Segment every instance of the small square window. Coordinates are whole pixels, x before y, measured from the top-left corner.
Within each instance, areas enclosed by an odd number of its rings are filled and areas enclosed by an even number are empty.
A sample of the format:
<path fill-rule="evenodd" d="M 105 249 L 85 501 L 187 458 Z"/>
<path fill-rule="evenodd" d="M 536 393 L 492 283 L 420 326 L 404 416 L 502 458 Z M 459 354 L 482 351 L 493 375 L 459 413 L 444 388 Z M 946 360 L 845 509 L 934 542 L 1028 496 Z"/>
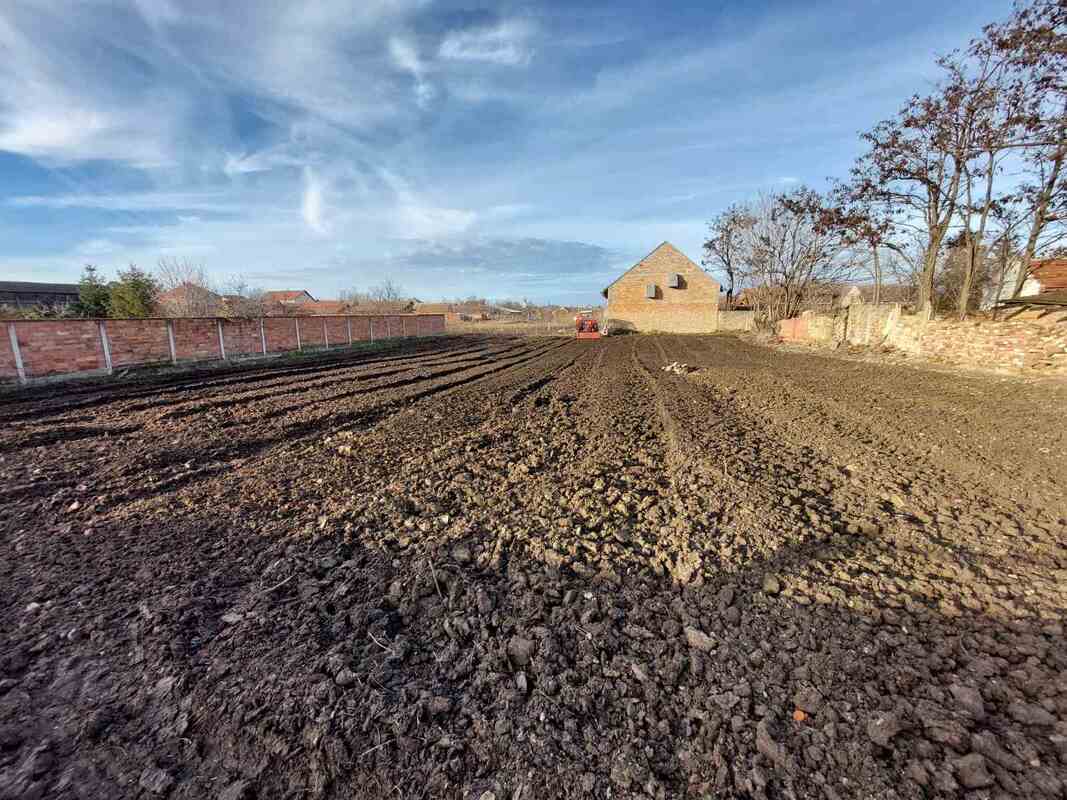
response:
<path fill-rule="evenodd" d="M 655 284 L 647 284 L 645 292 L 646 298 L 652 299 L 656 298 L 657 294 L 657 289 Z"/>
<path fill-rule="evenodd" d="M 682 281 L 681 275 L 678 273 L 673 273 L 668 276 L 668 288 L 680 288 Z"/>

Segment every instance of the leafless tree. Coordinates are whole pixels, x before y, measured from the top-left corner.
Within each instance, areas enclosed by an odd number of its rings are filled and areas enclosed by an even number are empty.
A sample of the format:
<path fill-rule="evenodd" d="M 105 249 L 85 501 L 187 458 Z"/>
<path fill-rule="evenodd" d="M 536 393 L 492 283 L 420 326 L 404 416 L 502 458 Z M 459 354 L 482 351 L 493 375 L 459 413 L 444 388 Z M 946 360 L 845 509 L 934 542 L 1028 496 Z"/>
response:
<path fill-rule="evenodd" d="M 968 102 L 968 94 L 951 82 L 927 97 L 914 96 L 895 118 L 880 123 L 863 136 L 869 147 L 852 170 L 852 181 L 860 197 L 891 210 L 895 226 L 922 230 L 926 240 L 919 283 L 921 306 L 932 302 L 936 269 L 943 245 L 957 211 L 965 165 L 973 149 L 975 126 L 974 110 Z"/>
<path fill-rule="evenodd" d="M 732 206 L 712 220 L 708 226 L 708 235 L 703 245 L 704 256 L 701 263 L 705 268 L 722 273 L 727 278 L 726 297 L 727 306 L 731 306 L 735 297 L 738 275 L 744 255 L 746 238 L 754 222 L 751 210 L 742 203 Z"/>
<path fill-rule="evenodd" d="M 1012 16 L 1005 22 L 986 26 L 983 37 L 971 45 L 974 53 L 1004 60 L 1016 84 L 1028 99 L 1027 113 L 1023 122 L 1025 135 L 1018 146 L 1024 148 L 1023 160 L 1027 175 L 1017 196 L 1028 211 L 1029 227 L 1021 255 L 1021 267 L 1016 272 L 1012 295 L 1018 297 L 1022 290 L 1035 257 L 1057 246 L 1064 236 L 1064 224 L 1067 220 L 1067 116 L 1067 4 L 1060 0 L 1035 0 L 1029 3 L 1017 3 Z"/>
<path fill-rule="evenodd" d="M 220 298 L 207 273 L 204 263 L 176 257 L 161 257 L 157 263 L 155 275 L 162 291 L 161 311 L 168 316 L 181 317 L 192 317 L 213 316 L 219 312 Z"/>
<path fill-rule="evenodd" d="M 372 301 L 382 305 L 391 304 L 395 304 L 400 301 L 402 290 L 398 284 L 388 278 L 380 283 L 370 288 L 368 294 Z"/>
<path fill-rule="evenodd" d="M 224 315 L 232 318 L 253 319 L 268 316 L 267 311 L 264 291 L 257 287 L 252 286 L 244 276 L 230 276 L 222 285 L 222 310 Z"/>
<path fill-rule="evenodd" d="M 798 313 L 805 299 L 821 288 L 830 288 L 849 277 L 850 264 L 842 256 L 848 244 L 838 230 L 825 224 L 828 202 L 812 189 L 801 187 L 791 192 L 762 196 L 751 208 L 752 224 L 747 228 L 737 276 L 750 286 L 758 325 L 767 326 Z"/>

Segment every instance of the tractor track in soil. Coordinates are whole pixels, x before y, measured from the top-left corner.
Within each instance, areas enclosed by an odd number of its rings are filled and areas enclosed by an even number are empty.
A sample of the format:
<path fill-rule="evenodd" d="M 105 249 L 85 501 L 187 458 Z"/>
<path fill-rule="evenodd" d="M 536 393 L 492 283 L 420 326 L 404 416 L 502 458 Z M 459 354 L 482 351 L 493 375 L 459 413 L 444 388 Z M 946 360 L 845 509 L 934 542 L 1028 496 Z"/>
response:
<path fill-rule="evenodd" d="M 0 798 L 74 797 L 472 797 L 835 798 L 1064 797 L 1067 774 L 1067 488 L 1066 389 L 772 352 L 729 337 L 660 336 L 600 340 L 466 339 L 411 343 L 408 349 L 120 385 L 4 398 L 0 414 Z M 662 370 L 673 360 L 700 368 L 685 377 Z"/>

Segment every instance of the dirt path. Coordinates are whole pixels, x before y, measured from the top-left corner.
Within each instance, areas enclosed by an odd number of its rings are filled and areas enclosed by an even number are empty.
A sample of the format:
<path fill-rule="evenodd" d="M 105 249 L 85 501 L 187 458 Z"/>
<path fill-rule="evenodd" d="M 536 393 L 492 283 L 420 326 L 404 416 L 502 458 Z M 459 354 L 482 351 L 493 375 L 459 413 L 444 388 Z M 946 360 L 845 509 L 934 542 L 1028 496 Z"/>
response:
<path fill-rule="evenodd" d="M 408 351 L 32 397 L 0 406 L 0 797 L 348 798 L 827 797 L 1066 797 L 1067 761 L 1067 388 L 777 353 L 727 337 L 628 337 L 587 343 L 564 339 L 456 339 Z M 686 377 L 662 371 L 673 360 L 699 368 Z"/>

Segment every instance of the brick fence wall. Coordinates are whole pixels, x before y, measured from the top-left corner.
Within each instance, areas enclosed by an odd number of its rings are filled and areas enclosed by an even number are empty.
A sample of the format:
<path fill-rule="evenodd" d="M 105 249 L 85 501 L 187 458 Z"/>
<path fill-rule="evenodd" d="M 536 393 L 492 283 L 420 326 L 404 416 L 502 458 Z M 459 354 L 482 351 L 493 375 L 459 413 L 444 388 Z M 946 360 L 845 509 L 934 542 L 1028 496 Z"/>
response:
<path fill-rule="evenodd" d="M 1067 314 L 1062 312 L 1038 318 L 1034 315 L 1006 320 L 974 320 L 968 321 L 927 319 L 920 315 L 905 314 L 899 304 L 865 304 L 859 303 L 832 314 L 806 313 L 800 317 L 779 321 L 778 334 L 783 339 L 829 345 L 846 343 L 868 346 L 890 346 L 917 355 L 964 366 L 998 369 L 1020 369 L 1067 365 Z"/>
<path fill-rule="evenodd" d="M 445 333 L 445 315 L 387 315 L 379 316 L 356 316 L 281 317 L 245 320 L 209 318 L 72 320 L 0 320 L 0 381 L 19 381 L 81 373 L 106 373 L 129 367 L 250 357 L 308 349 L 346 347 L 353 342 L 398 337 L 439 335 Z"/>
<path fill-rule="evenodd" d="M 134 320 L 120 319 L 103 322 L 113 368 L 125 367 L 138 364 L 162 362 L 170 359 L 169 338 L 166 326 L 162 326 L 153 320 Z"/>

